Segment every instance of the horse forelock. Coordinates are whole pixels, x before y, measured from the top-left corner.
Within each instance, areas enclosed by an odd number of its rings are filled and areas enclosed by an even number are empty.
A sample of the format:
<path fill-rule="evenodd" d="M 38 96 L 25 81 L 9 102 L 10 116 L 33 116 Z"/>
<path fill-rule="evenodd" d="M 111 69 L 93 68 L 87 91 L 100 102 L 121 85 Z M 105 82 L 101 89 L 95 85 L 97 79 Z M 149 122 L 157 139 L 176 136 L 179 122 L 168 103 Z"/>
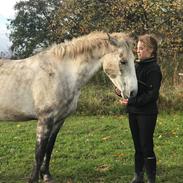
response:
<path fill-rule="evenodd" d="M 54 55 L 61 58 L 62 59 L 65 57 L 75 58 L 76 57 L 79 55 L 84 54 L 92 54 L 92 49 L 93 51 L 96 47 L 99 52 L 103 49 L 109 48 L 110 43 L 109 43 L 107 34 L 104 32 L 91 32 L 93 33 L 76 38 L 74 38 L 70 41 L 66 41 L 63 43 L 54 45 L 49 49 L 47 51 L 52 53 Z M 124 33 L 112 33 L 111 35 L 116 39 L 119 41 L 121 41 L 128 40 L 128 36 Z"/>

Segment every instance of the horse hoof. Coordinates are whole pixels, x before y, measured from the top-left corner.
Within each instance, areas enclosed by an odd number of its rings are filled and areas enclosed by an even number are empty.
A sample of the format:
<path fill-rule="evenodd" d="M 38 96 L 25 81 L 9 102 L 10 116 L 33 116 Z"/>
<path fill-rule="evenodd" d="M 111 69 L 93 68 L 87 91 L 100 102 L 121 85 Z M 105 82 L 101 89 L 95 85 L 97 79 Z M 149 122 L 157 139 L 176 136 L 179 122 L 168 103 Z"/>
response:
<path fill-rule="evenodd" d="M 46 183 L 54 183 L 54 182 L 51 176 L 49 175 L 45 175 L 47 174 L 43 175 L 43 182 Z"/>

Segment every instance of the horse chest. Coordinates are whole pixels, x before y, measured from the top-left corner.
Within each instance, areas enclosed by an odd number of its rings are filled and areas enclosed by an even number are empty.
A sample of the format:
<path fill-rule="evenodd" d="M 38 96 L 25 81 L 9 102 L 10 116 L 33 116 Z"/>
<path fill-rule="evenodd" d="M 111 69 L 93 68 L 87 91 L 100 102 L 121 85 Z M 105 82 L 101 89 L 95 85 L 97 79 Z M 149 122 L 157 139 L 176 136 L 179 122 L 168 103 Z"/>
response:
<path fill-rule="evenodd" d="M 74 93 L 76 94 L 72 96 L 73 97 L 63 99 L 60 104 L 59 107 L 56 107 L 55 110 L 53 110 L 54 115 L 55 113 L 55 118 L 60 119 L 66 118 L 68 116 L 76 110 L 79 96 L 80 96 L 80 92 L 76 92 L 78 93 Z"/>

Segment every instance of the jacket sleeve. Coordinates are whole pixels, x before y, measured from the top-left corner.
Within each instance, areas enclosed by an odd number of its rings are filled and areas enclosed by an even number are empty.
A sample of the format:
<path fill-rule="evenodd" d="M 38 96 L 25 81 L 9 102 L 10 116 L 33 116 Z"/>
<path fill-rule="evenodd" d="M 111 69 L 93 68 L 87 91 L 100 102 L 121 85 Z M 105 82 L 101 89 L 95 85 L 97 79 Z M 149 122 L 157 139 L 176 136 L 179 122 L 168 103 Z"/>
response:
<path fill-rule="evenodd" d="M 157 100 L 159 96 L 159 91 L 161 83 L 162 77 L 161 71 L 159 70 L 150 70 L 147 74 L 147 78 L 146 83 L 150 88 L 143 91 L 141 95 L 137 95 L 136 97 L 130 97 L 128 101 L 128 105 L 134 105 L 138 107 L 143 106 L 149 103 L 153 102 Z"/>

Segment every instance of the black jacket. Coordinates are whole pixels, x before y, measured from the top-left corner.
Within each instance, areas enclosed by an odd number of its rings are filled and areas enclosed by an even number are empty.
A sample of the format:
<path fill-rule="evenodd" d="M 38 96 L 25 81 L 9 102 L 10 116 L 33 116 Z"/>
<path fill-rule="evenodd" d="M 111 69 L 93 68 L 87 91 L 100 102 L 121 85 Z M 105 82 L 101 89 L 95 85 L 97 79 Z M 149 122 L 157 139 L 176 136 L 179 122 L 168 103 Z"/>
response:
<path fill-rule="evenodd" d="M 136 72 L 138 83 L 138 92 L 136 97 L 130 97 L 128 101 L 127 110 L 127 112 L 131 113 L 146 114 L 157 114 L 158 112 L 157 102 L 159 95 L 159 91 L 161 83 L 162 78 L 162 74 L 159 66 L 157 63 L 156 58 L 151 58 L 149 59 L 143 60 L 137 63 L 136 66 Z"/>

